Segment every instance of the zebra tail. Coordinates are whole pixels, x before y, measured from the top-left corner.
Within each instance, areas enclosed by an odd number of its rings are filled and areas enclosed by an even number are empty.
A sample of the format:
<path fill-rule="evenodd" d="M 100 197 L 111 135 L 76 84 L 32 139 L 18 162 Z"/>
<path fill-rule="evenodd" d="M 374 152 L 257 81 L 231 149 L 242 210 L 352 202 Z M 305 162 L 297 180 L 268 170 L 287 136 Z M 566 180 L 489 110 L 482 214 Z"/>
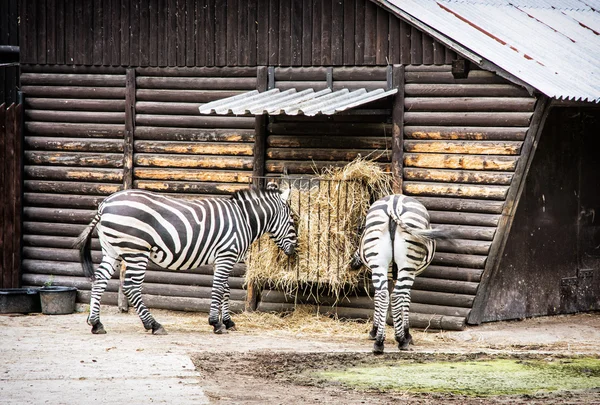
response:
<path fill-rule="evenodd" d="M 91 251 L 91 239 L 92 233 L 97 224 L 100 219 L 100 214 L 98 213 L 91 222 L 82 232 L 73 243 L 72 247 L 78 249 L 80 253 L 80 260 L 82 264 L 84 275 L 91 280 L 95 279 L 94 278 L 94 268 L 92 260 Z"/>

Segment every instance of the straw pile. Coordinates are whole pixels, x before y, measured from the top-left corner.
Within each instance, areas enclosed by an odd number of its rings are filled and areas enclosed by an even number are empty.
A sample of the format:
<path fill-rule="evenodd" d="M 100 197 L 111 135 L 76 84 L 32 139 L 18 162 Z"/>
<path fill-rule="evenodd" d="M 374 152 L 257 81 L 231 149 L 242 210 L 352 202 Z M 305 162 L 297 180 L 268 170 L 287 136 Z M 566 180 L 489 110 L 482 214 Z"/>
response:
<path fill-rule="evenodd" d="M 292 181 L 290 205 L 295 215 L 299 241 L 296 255 L 288 259 L 266 234 L 251 246 L 246 262 L 247 266 L 246 281 L 260 287 L 268 286 L 291 294 L 297 293 L 300 288 L 310 292 L 314 287 L 321 290 L 324 288 L 337 297 L 344 288 L 356 286 L 363 275 L 360 271 L 351 270 L 349 265 L 352 255 L 358 246 L 359 230 L 371 202 L 391 193 L 391 176 L 383 171 L 375 162 L 362 158 L 358 158 L 344 167 L 328 169 L 309 182 Z"/>

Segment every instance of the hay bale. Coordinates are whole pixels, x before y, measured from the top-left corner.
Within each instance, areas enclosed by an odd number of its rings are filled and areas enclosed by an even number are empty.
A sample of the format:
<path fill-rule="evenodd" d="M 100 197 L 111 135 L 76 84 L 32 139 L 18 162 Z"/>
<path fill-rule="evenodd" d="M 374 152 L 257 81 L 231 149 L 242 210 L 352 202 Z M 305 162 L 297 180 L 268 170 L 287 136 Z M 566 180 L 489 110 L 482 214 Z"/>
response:
<path fill-rule="evenodd" d="M 391 193 L 391 176 L 383 171 L 375 162 L 359 158 L 342 168 L 332 168 L 311 179 L 294 179 L 289 182 L 292 188 L 290 200 L 290 205 L 295 215 L 299 241 L 296 255 L 289 259 L 266 234 L 251 246 L 246 262 L 247 267 L 246 281 L 260 287 L 265 285 L 292 294 L 299 290 L 314 287 L 327 290 L 336 296 L 346 287 L 356 286 L 364 275 L 361 271 L 350 270 L 350 260 L 358 244 L 360 228 L 371 202 Z"/>

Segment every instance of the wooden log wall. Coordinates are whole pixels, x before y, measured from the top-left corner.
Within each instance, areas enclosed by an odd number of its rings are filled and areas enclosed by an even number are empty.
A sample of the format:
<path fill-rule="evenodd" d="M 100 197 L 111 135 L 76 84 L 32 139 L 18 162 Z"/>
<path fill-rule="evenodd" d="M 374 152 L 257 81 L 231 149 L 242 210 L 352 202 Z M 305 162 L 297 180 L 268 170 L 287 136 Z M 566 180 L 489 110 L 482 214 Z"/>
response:
<path fill-rule="evenodd" d="M 23 105 L 0 103 L 0 110 L 0 288 L 16 288 L 21 286 L 21 229 L 22 207 L 22 129 Z"/>
<path fill-rule="evenodd" d="M 99 203 L 110 194 L 125 188 L 138 188 L 176 194 L 187 197 L 191 195 L 222 196 L 248 185 L 251 180 L 254 118 L 201 117 L 197 108 L 206 102 L 254 89 L 256 85 L 256 68 L 213 69 L 203 68 L 144 69 L 25 66 L 21 79 L 25 96 L 25 164 L 23 284 L 35 286 L 51 283 L 78 287 L 80 303 L 88 301 L 90 284 L 83 276 L 77 252 L 69 247 L 92 218 Z M 150 307 L 209 311 L 212 267 L 205 266 L 191 271 L 177 272 L 152 267 L 148 272 L 144 286 L 145 299 Z M 245 266 L 237 266 L 230 279 L 232 305 L 235 310 L 243 309 L 247 292 L 243 289 Z M 109 286 L 108 303 L 115 301 L 119 283 L 117 271 Z M 97 264 L 101 261 L 99 241 L 92 238 L 93 260 Z"/>
<path fill-rule="evenodd" d="M 253 0 L 148 0 L 21 0 L 20 31 L 23 63 L 31 64 L 141 67 L 246 66 L 318 66 L 412 64 L 449 64 L 457 55 L 425 34 L 378 6 L 374 0 Z"/>
<path fill-rule="evenodd" d="M 0 51 L 0 104 L 5 103 L 9 105 L 13 103 L 18 103 L 17 94 L 19 79 L 19 70 L 18 66 L 19 58 L 19 4 L 20 0 L 5 0 L 0 2 L 0 46 L 4 46 Z"/>
<path fill-rule="evenodd" d="M 266 172 L 272 174 L 288 173 L 293 174 L 310 174 L 329 166 L 343 166 L 358 156 L 373 156 L 386 171 L 390 171 L 391 129 L 391 98 L 371 103 L 363 108 L 357 108 L 334 116 L 314 117 L 292 116 L 274 116 L 269 118 L 266 157 Z M 372 89 L 388 89 L 388 69 L 383 67 L 371 68 L 334 67 L 330 69 L 334 91 L 345 87 L 352 90 L 360 88 Z M 322 89 L 327 87 L 327 68 L 276 68 L 274 74 L 274 86 L 281 89 L 295 88 L 299 90 L 307 88 Z"/>

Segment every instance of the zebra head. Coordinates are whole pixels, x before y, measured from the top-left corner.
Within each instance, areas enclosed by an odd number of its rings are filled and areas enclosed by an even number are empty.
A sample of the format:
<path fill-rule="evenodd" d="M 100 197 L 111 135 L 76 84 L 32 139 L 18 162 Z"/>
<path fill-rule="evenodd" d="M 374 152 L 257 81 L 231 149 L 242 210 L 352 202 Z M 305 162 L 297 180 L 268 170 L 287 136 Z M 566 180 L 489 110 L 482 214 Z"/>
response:
<path fill-rule="evenodd" d="M 291 209 L 287 202 L 289 199 L 291 192 L 290 188 L 280 193 L 277 188 L 271 187 L 267 187 L 268 193 L 277 197 L 272 200 L 275 206 L 275 213 L 267 227 L 266 231 L 271 234 L 271 237 L 279 248 L 287 255 L 290 256 L 294 254 L 297 246 L 298 240 L 297 234 Z"/>

